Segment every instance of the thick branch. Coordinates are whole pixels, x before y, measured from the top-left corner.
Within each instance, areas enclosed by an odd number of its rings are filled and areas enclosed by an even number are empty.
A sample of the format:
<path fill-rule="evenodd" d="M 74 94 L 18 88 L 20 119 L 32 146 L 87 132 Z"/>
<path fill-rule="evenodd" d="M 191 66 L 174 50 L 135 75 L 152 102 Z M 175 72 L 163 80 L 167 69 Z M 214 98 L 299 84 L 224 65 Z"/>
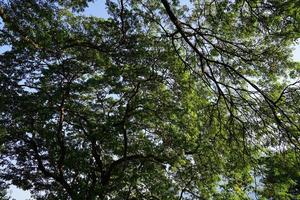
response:
<path fill-rule="evenodd" d="M 33 139 L 32 138 L 29 142 L 32 149 L 33 149 L 35 158 L 37 160 L 38 164 L 38 169 L 43 173 L 45 177 L 49 177 L 52 178 L 62 185 L 63 187 L 71 198 L 74 198 L 74 194 L 71 187 L 66 181 L 63 176 L 59 175 L 58 175 L 53 172 L 48 171 L 44 165 L 41 157 L 39 154 L 38 147 L 35 140 Z"/>

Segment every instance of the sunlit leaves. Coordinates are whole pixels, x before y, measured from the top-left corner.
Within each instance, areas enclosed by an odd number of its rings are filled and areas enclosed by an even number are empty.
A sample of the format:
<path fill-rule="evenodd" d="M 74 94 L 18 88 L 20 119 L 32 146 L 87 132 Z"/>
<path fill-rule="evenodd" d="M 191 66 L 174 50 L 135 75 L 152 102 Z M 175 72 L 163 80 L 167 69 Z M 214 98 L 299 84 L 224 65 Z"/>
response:
<path fill-rule="evenodd" d="M 25 189 L 30 189 L 37 199 L 241 199 L 248 199 L 255 195 L 267 198 L 295 198 L 298 192 L 298 173 L 296 169 L 299 144 L 299 96 L 298 65 L 291 62 L 289 46 L 297 38 L 296 23 L 298 17 L 296 4 L 291 1 L 280 2 L 276 1 L 192 1 L 184 6 L 180 1 L 169 1 L 170 9 L 180 22 L 173 24 L 161 1 L 107 1 L 110 18 L 85 17 L 81 12 L 90 1 L 15 1 L 0 4 L 6 15 L 2 15 L 5 26 L 1 28 L 2 44 L 10 44 L 13 48 L 0 56 L 1 116 L 1 178 Z M 256 182 L 263 186 L 257 188 Z"/>

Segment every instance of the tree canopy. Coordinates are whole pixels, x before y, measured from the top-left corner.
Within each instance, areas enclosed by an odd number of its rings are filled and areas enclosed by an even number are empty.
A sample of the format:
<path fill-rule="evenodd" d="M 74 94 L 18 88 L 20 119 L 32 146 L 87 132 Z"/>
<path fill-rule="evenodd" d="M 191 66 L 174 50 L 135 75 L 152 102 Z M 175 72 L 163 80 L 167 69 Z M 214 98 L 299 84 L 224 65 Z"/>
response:
<path fill-rule="evenodd" d="M 0 55 L 0 179 L 6 183 L 15 185 L 31 192 L 34 199 L 88 199 L 165 199 L 300 199 L 299 143 L 300 127 L 300 102 L 299 81 L 300 65 L 291 60 L 291 45 L 300 37 L 300 0 L 192 0 L 188 2 L 175 0 L 106 0 L 106 8 L 110 16 L 106 19 L 93 16 L 85 16 L 83 12 L 90 0 L 9 0 L 0 2 L 0 15 L 2 22 L 0 33 L 0 45 L 12 47 Z"/>

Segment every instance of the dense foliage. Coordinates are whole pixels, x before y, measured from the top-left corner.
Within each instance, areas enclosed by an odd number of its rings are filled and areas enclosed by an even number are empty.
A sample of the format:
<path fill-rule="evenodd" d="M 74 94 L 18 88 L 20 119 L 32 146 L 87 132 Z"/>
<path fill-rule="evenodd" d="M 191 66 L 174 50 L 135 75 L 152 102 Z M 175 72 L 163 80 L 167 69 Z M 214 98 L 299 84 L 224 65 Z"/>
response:
<path fill-rule="evenodd" d="M 9 184 L 13 184 L 25 190 L 30 190 L 35 199 L 234 199 L 300 199 L 299 142 L 299 100 L 299 64 L 292 62 L 290 46 L 298 39 L 300 27 L 300 10 L 299 1 L 291 0 L 204 0 L 186 1 L 148 0 L 106 1 L 106 9 L 110 15 L 108 19 L 84 16 L 83 11 L 90 1 L 78 0 L 10 0 L 0 2 L 0 15 L 2 22 L 0 33 L 0 45 L 12 47 L 0 55 L 0 153 L 1 179 Z"/>

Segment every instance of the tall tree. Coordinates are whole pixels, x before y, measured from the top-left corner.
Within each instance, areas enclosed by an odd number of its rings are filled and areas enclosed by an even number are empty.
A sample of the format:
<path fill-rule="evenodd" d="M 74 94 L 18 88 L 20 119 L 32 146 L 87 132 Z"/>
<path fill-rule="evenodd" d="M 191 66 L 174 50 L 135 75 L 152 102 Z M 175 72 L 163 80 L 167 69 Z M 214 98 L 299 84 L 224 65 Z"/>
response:
<path fill-rule="evenodd" d="M 290 163 L 289 167 L 294 169 L 299 162 L 299 111 L 297 107 L 299 99 L 299 65 L 292 63 L 290 46 L 299 36 L 299 7 L 296 1 L 249 1 L 245 0 L 193 1 L 184 6 L 178 1 L 157 0 L 137 1 L 133 0 L 107 1 L 106 5 L 111 18 L 86 17 L 81 13 L 90 1 L 30 0 L 11 0 L 0 3 L 0 16 L 3 22 L 1 30 L 1 45 L 10 45 L 11 49 L 0 55 L 1 158 L 0 163 L 2 171 L 0 178 L 31 192 L 35 199 L 248 199 L 255 195 L 268 198 L 294 198 L 298 190 L 294 183 L 289 185 L 284 195 L 270 192 L 280 184 L 286 185 L 286 179 L 275 183 L 273 171 L 283 168 L 278 161 Z M 287 152 L 293 152 L 292 156 L 285 156 Z"/>

